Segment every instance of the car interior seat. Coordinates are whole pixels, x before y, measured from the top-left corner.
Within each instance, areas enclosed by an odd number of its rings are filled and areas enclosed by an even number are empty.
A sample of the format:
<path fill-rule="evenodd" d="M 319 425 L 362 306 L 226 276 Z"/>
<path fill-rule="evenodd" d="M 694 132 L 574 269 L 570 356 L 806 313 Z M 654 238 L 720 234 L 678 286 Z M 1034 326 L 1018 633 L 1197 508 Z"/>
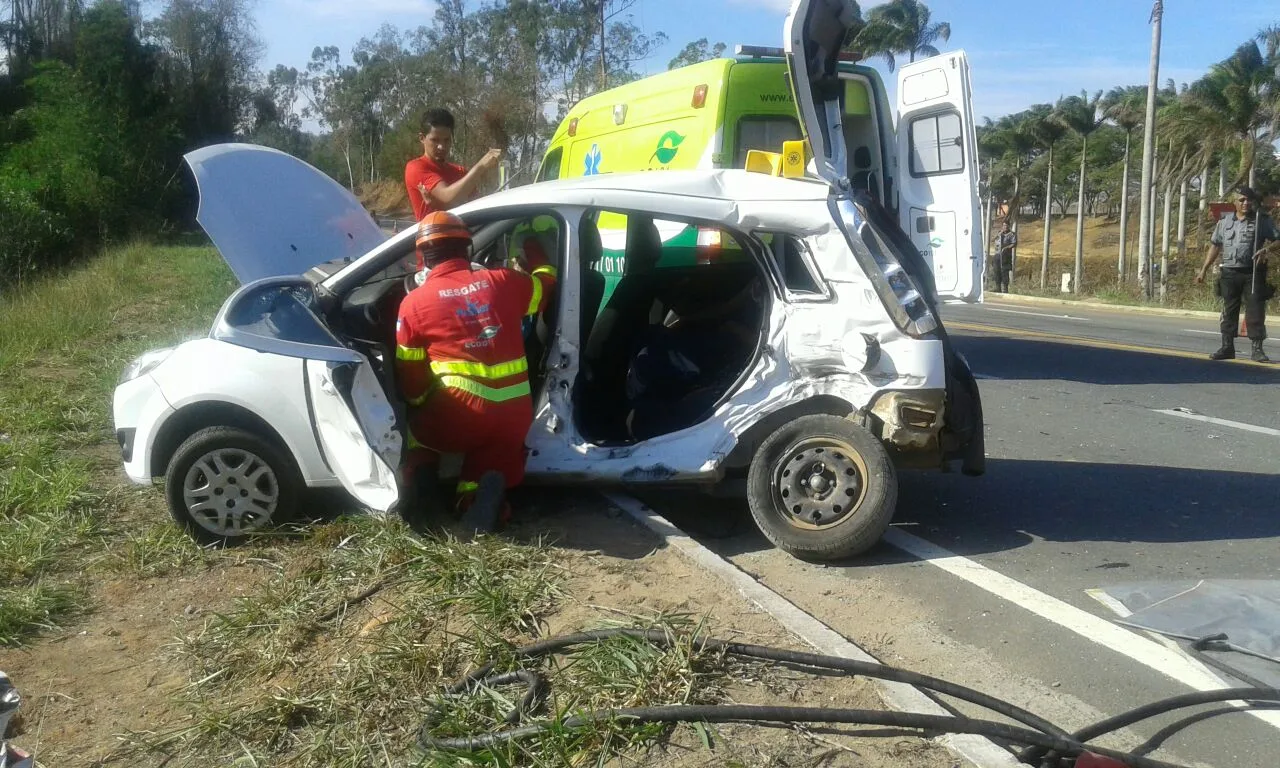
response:
<path fill-rule="evenodd" d="M 583 367 L 586 374 L 585 391 L 591 421 L 599 431 L 611 434 L 616 431 L 624 432 L 625 404 L 622 396 L 629 364 L 648 326 L 657 296 L 655 268 L 662 254 L 662 240 L 652 218 L 628 214 L 624 274 L 596 319 L 583 349 Z"/>
<path fill-rule="evenodd" d="M 851 181 L 854 186 L 865 190 L 879 200 L 879 187 L 876 174 L 872 167 L 872 158 L 870 150 L 867 146 L 860 146 L 853 152 L 853 165 L 854 171 L 851 177 Z"/>
<path fill-rule="evenodd" d="M 584 345 L 590 337 L 602 304 L 606 283 L 605 277 L 598 267 L 604 254 L 599 231 L 594 221 L 584 218 L 580 226 L 580 243 L 579 253 L 581 268 L 581 307 L 579 343 Z"/>

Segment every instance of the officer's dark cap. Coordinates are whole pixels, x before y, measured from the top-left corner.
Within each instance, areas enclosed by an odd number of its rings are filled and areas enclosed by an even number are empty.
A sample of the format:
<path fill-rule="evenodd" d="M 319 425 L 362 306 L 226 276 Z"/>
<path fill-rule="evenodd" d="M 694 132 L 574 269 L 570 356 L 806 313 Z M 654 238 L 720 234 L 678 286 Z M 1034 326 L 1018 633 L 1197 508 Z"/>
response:
<path fill-rule="evenodd" d="M 1248 199 L 1256 205 L 1261 205 L 1262 201 L 1262 196 L 1251 187 L 1243 184 L 1237 187 L 1237 190 L 1240 195 Z"/>

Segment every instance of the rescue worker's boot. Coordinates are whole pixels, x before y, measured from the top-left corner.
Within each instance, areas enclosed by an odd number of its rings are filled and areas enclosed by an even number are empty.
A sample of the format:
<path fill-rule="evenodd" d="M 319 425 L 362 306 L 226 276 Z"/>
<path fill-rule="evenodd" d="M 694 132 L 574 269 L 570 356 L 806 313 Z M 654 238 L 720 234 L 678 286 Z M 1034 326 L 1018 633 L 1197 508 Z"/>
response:
<path fill-rule="evenodd" d="M 469 501 L 459 523 L 463 536 L 469 536 L 496 531 L 503 512 L 504 504 L 505 480 L 500 472 L 491 471 L 483 474 L 478 483 L 478 487 L 473 496 Z"/>
<path fill-rule="evenodd" d="M 1251 359 L 1256 362 L 1267 363 L 1271 362 L 1269 358 L 1265 353 L 1263 340 L 1257 339 L 1252 340 L 1252 350 Z"/>
<path fill-rule="evenodd" d="M 1223 346 L 1209 356 L 1211 360 L 1229 360 L 1235 358 L 1234 336 L 1223 335 Z"/>
<path fill-rule="evenodd" d="M 427 535 L 441 531 L 448 521 L 447 508 L 441 493 L 438 471 L 440 466 L 434 462 L 416 464 L 407 468 L 407 476 L 404 483 L 406 498 L 401 499 L 399 506 L 400 517 L 419 535 Z"/>

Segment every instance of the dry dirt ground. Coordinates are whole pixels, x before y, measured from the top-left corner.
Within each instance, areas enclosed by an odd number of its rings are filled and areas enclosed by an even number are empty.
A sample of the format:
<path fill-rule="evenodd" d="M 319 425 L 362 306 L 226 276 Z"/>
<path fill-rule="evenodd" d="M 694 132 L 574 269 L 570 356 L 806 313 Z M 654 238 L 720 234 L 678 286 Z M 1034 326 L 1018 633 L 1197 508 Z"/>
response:
<path fill-rule="evenodd" d="M 248 561 L 173 578 L 106 580 L 96 586 L 98 610 L 78 624 L 24 649 L 0 653 L 0 667 L 10 674 L 26 698 L 18 745 L 34 750 L 42 765 L 73 768 L 104 765 L 125 730 L 147 730 L 179 714 L 178 696 L 187 681 L 180 667 L 166 660 L 165 647 L 207 613 L 219 610 L 267 577 L 267 567 Z M 567 497 L 560 495 L 540 496 L 507 535 L 527 543 L 544 536 L 570 575 L 562 603 L 546 620 L 545 634 L 556 634 L 598 625 L 602 620 L 625 621 L 628 614 L 682 613 L 706 618 L 711 636 L 810 651 L 780 626 L 643 529 L 590 494 Z M 861 768 L 951 768 L 960 761 L 945 749 L 911 734 L 867 735 L 734 725 L 715 728 L 710 751 L 691 727 L 678 728 L 667 742 L 645 754 L 628 754 L 612 764 L 654 766 L 857 766 Z M 874 682 L 815 676 L 770 667 L 723 683 L 726 700 L 741 703 L 883 708 Z M 163 765 L 158 757 L 112 765 Z"/>

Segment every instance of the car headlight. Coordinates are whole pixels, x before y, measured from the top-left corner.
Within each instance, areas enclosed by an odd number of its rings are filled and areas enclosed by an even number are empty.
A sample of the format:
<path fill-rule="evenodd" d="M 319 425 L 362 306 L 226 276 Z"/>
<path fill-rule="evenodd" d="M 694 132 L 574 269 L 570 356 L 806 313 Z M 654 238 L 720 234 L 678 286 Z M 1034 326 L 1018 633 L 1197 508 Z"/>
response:
<path fill-rule="evenodd" d="M 174 351 L 173 347 L 149 351 L 130 362 L 124 369 L 119 378 L 118 384 L 123 384 L 151 372 L 157 367 Z"/>

